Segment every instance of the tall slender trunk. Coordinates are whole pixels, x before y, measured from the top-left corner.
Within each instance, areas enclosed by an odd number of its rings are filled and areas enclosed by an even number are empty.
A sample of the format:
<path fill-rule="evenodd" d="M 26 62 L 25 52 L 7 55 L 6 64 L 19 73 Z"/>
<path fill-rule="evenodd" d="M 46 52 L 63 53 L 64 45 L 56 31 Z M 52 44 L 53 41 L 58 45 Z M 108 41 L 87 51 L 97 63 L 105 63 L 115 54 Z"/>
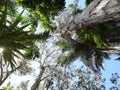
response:
<path fill-rule="evenodd" d="M 3 82 L 2 81 L 3 76 L 3 72 L 2 61 L 2 57 L 0 53 L 0 86 L 1 86 Z"/>
<path fill-rule="evenodd" d="M 43 73 L 44 73 L 45 69 L 42 65 L 40 68 L 40 70 L 39 74 L 37 78 L 33 84 L 31 88 L 31 90 L 36 90 L 38 87 L 41 81 Z"/>

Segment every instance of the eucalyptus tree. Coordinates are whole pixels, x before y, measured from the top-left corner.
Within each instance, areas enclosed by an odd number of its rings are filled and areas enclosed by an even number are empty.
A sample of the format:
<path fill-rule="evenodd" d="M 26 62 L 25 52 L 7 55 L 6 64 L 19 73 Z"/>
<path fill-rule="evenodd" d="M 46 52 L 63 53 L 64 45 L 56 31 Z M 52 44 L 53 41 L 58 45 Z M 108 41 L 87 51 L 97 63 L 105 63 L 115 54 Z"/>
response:
<path fill-rule="evenodd" d="M 80 11 L 79 8 L 74 5 L 76 8 L 67 8 L 69 9 L 64 11 L 56 18 L 57 24 L 56 22 L 57 31 L 55 32 L 60 33 L 60 34 L 63 39 L 56 44 L 63 48 L 63 50 L 66 54 L 66 51 L 69 51 L 68 55 L 64 56 L 62 60 L 62 64 L 66 63 L 68 64 L 75 60 L 77 59 L 75 58 L 81 57 L 82 61 L 89 67 L 94 71 L 96 72 L 100 71 L 101 67 L 103 68 L 104 57 L 105 58 L 109 59 L 109 53 L 108 55 L 109 50 L 112 49 L 114 50 L 114 48 L 109 48 L 109 45 L 110 47 L 111 43 L 115 43 L 120 41 L 120 28 L 117 24 L 120 22 L 110 21 L 106 22 L 97 24 L 89 25 L 89 23 L 87 23 L 87 21 L 84 23 L 84 18 L 86 21 L 88 17 L 88 22 L 90 22 L 89 20 L 89 16 L 85 18 L 85 14 L 87 14 L 86 10 L 89 10 L 90 5 L 88 5 L 88 9 L 87 7 L 85 12 L 85 10 L 84 9 L 82 14 L 82 12 L 78 12 Z M 92 4 L 100 2 L 99 0 L 97 2 L 97 0 L 93 2 L 92 2 L 91 6 L 92 8 Z M 77 13 L 75 15 L 74 13 L 76 10 L 77 8 Z M 104 52 L 104 50 L 107 50 L 108 52 Z M 87 0 L 89 1 L 91 0 Z M 88 3 L 90 4 L 90 2 Z M 93 16 L 94 18 L 94 15 Z M 93 20 L 94 22 L 94 19 Z M 119 51 L 118 52 L 119 54 Z"/>

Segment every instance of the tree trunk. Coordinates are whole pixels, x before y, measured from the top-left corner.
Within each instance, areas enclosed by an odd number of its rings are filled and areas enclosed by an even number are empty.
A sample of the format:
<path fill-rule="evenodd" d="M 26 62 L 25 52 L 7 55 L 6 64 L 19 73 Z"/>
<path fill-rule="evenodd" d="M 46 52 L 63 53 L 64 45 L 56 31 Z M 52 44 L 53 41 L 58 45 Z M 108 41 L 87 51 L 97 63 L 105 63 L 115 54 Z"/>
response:
<path fill-rule="evenodd" d="M 33 84 L 31 88 L 31 90 L 36 90 L 38 87 L 41 81 L 43 73 L 44 73 L 45 69 L 42 65 L 40 68 L 39 76 L 38 74 L 38 76 Z"/>
<path fill-rule="evenodd" d="M 85 8 L 82 13 L 80 13 L 75 16 L 74 17 L 66 26 L 66 23 L 64 28 L 64 24 L 61 28 L 63 28 L 60 30 L 65 30 L 68 29 L 66 30 L 70 32 L 72 31 L 81 29 L 79 28 L 90 27 L 95 27 L 93 26 L 103 24 L 110 21 L 115 22 L 120 22 L 120 0 L 95 0 L 89 4 L 88 7 Z M 113 42 L 108 49 L 102 51 L 109 53 L 120 54 L 120 42 L 119 44 L 117 43 L 116 45 L 116 42 Z"/>
<path fill-rule="evenodd" d="M 2 85 L 3 81 L 2 80 L 3 76 L 3 72 L 2 61 L 2 57 L 0 53 L 0 87 Z"/>
<path fill-rule="evenodd" d="M 96 25 L 111 21 L 119 22 L 120 20 L 120 0 L 95 0 L 89 5 L 88 6 L 88 7 L 84 9 L 82 13 L 77 14 L 74 18 L 70 23 L 69 25 L 65 27 L 66 29 L 66 27 L 70 29 L 70 30 L 79 29 L 83 27 L 87 27 Z"/>

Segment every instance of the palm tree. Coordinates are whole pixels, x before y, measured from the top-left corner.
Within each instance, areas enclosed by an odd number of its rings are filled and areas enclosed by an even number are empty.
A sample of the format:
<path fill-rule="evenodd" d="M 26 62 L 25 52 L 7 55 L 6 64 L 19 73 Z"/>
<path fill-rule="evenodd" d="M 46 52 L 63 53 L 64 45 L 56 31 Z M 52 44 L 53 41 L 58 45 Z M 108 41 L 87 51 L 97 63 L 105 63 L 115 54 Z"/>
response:
<path fill-rule="evenodd" d="M 49 32 L 45 32 L 40 34 L 34 34 L 35 31 L 34 26 L 33 28 L 31 24 L 30 22 L 24 23 L 22 14 L 23 14 L 24 11 L 23 10 L 20 14 L 16 15 L 17 14 L 13 12 L 11 6 L 9 4 L 9 0 L 8 1 L 8 2 L 3 2 L 5 3 L 1 5 L 2 1 L 1 3 L 0 1 L 0 49 L 4 49 L 3 50 L 0 54 L 0 85 L 2 85 L 7 78 L 15 71 L 24 66 L 28 59 L 34 59 L 35 57 L 39 57 L 39 49 L 36 44 L 37 41 L 39 40 L 44 41 L 48 38 L 49 34 Z M 28 28 L 28 26 L 31 26 L 31 27 Z M 13 9 L 15 9 L 14 7 Z"/>
<path fill-rule="evenodd" d="M 100 71 L 101 68 L 103 68 L 104 59 L 109 59 L 109 54 L 105 52 L 102 51 L 105 50 L 109 50 L 109 46 L 111 42 L 112 43 L 119 42 L 120 40 L 120 30 L 118 26 L 117 27 L 116 22 L 109 22 L 101 25 L 88 27 L 89 28 L 83 28 L 79 30 L 76 31 L 76 33 L 78 36 L 78 38 L 77 39 L 73 39 L 71 35 L 69 34 L 71 33 L 63 33 L 61 36 L 63 37 L 63 41 L 57 42 L 58 47 L 59 46 L 62 46 L 64 52 L 63 53 L 67 51 L 71 52 L 66 56 L 62 56 L 64 57 L 61 59 L 61 65 L 67 64 L 65 65 L 69 64 L 75 60 L 77 59 L 75 58 L 81 57 L 81 59 L 84 63 L 86 66 L 90 67 L 93 71 L 97 72 Z M 68 34 L 70 35 L 67 35 Z"/>
<path fill-rule="evenodd" d="M 29 30 L 25 31 L 24 29 L 31 24 L 26 24 L 19 26 L 19 25 L 22 20 L 22 15 L 23 11 L 17 16 L 13 22 L 8 19 L 9 18 L 11 17 L 9 17 L 8 8 L 6 4 L 1 8 L 0 21 L 0 47 L 4 48 L 4 51 L 2 52 L 2 56 L 5 63 L 9 63 L 12 68 L 14 68 L 14 67 L 16 63 L 15 57 L 19 58 L 23 58 L 22 59 L 26 57 L 25 53 L 26 53 L 28 50 L 30 54 L 31 53 L 30 50 L 32 47 L 36 47 L 35 44 L 36 40 L 40 39 L 42 40 L 47 38 L 49 33 L 50 32 L 46 32 L 42 34 L 36 35 L 32 32 Z"/>

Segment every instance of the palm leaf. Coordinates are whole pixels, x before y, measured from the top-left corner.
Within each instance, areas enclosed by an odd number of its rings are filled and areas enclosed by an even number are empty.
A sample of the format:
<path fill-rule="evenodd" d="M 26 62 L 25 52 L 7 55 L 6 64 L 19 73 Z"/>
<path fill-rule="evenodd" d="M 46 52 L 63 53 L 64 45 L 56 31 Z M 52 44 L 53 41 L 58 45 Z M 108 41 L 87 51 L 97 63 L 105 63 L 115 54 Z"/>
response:
<path fill-rule="evenodd" d="M 12 45 L 10 46 L 14 48 L 15 47 L 17 47 L 17 48 L 22 50 L 27 49 L 27 46 L 26 46 L 19 42 L 14 42 L 10 43 Z"/>
<path fill-rule="evenodd" d="M 43 40 L 43 41 L 49 37 L 49 32 L 46 32 L 36 35 L 32 32 L 31 34 L 31 31 L 24 31 L 24 30 L 28 25 L 29 27 L 29 24 L 25 24 L 25 25 L 19 27 L 18 25 L 21 21 L 22 23 L 22 15 L 23 11 L 20 13 L 14 21 L 15 22 L 10 22 L 8 27 L 7 22 L 7 16 L 10 16 L 7 13 L 7 7 L 5 7 L 2 12 L 1 16 L 0 25 L 2 31 L 0 31 L 0 46 L 1 46 L 6 49 L 3 52 L 3 58 L 4 62 L 10 65 L 12 69 L 15 67 L 16 61 L 15 57 L 19 58 L 20 57 L 25 59 L 26 58 L 25 54 L 28 50 L 29 51 L 29 55 L 31 55 L 30 57 L 36 58 L 34 57 L 39 57 L 39 51 L 38 47 L 31 47 L 33 46 L 35 41 L 38 40 Z M 25 52 L 22 52 L 23 51 Z"/>
<path fill-rule="evenodd" d="M 22 54 L 20 50 L 26 50 L 28 48 L 23 45 L 19 43 L 15 44 L 13 46 L 13 43 L 11 47 L 10 45 L 8 46 L 12 49 L 10 50 L 13 51 L 17 53 L 18 54 L 19 54 L 24 57 L 24 56 L 23 52 Z M 15 47 L 16 47 L 16 48 L 15 49 Z"/>
<path fill-rule="evenodd" d="M 25 58 L 30 59 L 35 59 L 35 56 L 37 59 L 40 55 L 39 52 L 39 48 L 35 45 L 34 44 L 30 46 L 28 50 L 27 48 L 25 55 Z"/>
<path fill-rule="evenodd" d="M 22 19 L 22 15 L 24 11 L 24 9 L 17 17 L 13 23 L 14 24 L 12 24 L 8 27 L 10 28 L 8 29 L 12 31 L 15 27 L 16 28 L 19 23 L 20 23 Z"/>
<path fill-rule="evenodd" d="M 4 26 L 5 28 L 7 16 L 7 6 L 4 6 L 3 9 L 1 16 L 0 25 L 1 28 L 2 26 L 1 30 Z"/>
<path fill-rule="evenodd" d="M 24 25 L 16 29 L 15 32 L 20 32 L 24 30 L 22 29 L 24 29 L 31 24 L 27 24 L 25 25 Z"/>
<path fill-rule="evenodd" d="M 93 36 L 94 41 L 99 48 L 103 49 L 107 48 L 107 44 L 104 43 L 101 39 L 99 35 L 95 34 Z"/>
<path fill-rule="evenodd" d="M 3 53 L 3 56 L 5 63 L 10 63 L 11 67 L 14 67 L 14 63 L 15 65 L 16 63 L 12 54 L 11 50 L 8 48 L 6 48 Z"/>

